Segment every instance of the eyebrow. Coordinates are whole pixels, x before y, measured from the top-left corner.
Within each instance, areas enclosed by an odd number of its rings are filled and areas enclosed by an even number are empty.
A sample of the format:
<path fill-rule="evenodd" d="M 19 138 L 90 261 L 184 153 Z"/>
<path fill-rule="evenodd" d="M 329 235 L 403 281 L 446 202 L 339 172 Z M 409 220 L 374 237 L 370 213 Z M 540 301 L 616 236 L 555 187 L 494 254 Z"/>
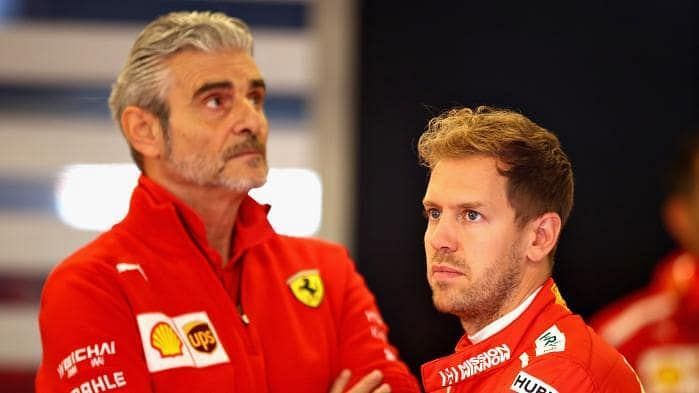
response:
<path fill-rule="evenodd" d="M 251 80 L 250 85 L 251 88 L 261 88 L 266 90 L 266 85 L 263 79 L 259 78 L 261 79 L 255 79 Z"/>
<path fill-rule="evenodd" d="M 464 203 L 461 203 L 457 205 L 456 204 L 456 208 L 461 209 L 477 209 L 481 208 L 486 205 L 485 204 L 480 202 L 468 202 Z M 424 207 L 441 207 L 441 205 L 437 203 L 433 202 L 429 200 L 423 200 L 422 204 L 423 204 Z"/>
<path fill-rule="evenodd" d="M 206 83 L 199 87 L 193 94 L 193 98 L 196 98 L 204 94 L 209 91 L 217 89 L 232 89 L 234 86 L 232 82 L 228 81 L 217 81 Z M 261 88 L 266 90 L 266 85 L 263 79 L 254 79 L 250 81 L 250 88 Z"/>
<path fill-rule="evenodd" d="M 217 89 L 233 89 L 233 83 L 229 81 L 217 81 L 215 82 L 209 82 L 204 84 L 197 89 L 193 95 L 193 99 L 209 91 Z"/>

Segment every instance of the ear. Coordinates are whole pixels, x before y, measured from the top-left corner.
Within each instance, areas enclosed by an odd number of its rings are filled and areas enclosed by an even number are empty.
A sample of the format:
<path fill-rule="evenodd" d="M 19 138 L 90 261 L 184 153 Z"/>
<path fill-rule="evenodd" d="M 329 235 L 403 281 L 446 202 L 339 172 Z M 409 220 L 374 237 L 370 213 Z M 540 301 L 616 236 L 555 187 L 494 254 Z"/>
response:
<path fill-rule="evenodd" d="M 527 256 L 529 260 L 536 262 L 546 259 L 549 254 L 557 244 L 562 225 L 560 217 L 557 213 L 548 212 L 531 221 L 528 225 L 531 231 L 530 243 L 528 245 Z"/>
<path fill-rule="evenodd" d="M 121 117 L 121 125 L 126 138 L 131 146 L 145 157 L 152 158 L 161 156 L 164 152 L 165 147 L 162 128 L 158 118 L 148 111 L 136 106 L 128 106 L 123 111 Z"/>

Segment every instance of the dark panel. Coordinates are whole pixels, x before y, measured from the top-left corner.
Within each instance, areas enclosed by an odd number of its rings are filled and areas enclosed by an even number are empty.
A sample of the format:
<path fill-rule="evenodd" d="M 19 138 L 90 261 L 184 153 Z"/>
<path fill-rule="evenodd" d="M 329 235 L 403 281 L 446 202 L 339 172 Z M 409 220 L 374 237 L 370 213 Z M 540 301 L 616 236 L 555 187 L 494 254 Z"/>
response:
<path fill-rule="evenodd" d="M 162 14 L 173 11 L 192 10 L 203 10 L 220 11 L 242 19 L 252 26 L 280 28 L 300 28 L 306 26 L 306 6 L 303 2 L 273 1 L 258 2 L 254 1 L 235 1 L 173 0 L 147 1 L 139 0 L 111 1 L 49 0 L 22 0 L 6 11 L 8 15 L 31 19 L 59 19 L 109 21 L 149 21 Z"/>
<path fill-rule="evenodd" d="M 26 306 L 39 304 L 41 291 L 46 278 L 45 274 L 39 274 L 35 275 L 27 274 L 20 274 L 0 273 L 0 301 L 5 305 L 12 303 L 26 305 Z"/>
<path fill-rule="evenodd" d="M 422 236 L 424 225 L 419 203 L 426 184 L 426 171 L 416 165 L 415 143 L 430 117 L 452 106 L 486 104 L 516 109 L 558 134 L 573 162 L 576 179 L 576 206 L 561 241 L 554 275 L 573 310 L 587 316 L 613 299 L 645 283 L 656 260 L 672 247 L 659 219 L 663 170 L 679 134 L 694 129 L 696 118 L 696 13 L 691 1 L 672 1 L 653 4 L 592 2 L 573 3 L 561 2 L 543 8 L 524 2 L 489 4 L 439 1 L 392 4 L 364 0 L 361 7 L 359 119 L 357 249 L 360 268 L 377 297 L 393 332 L 391 336 L 415 371 L 420 363 L 451 351 L 461 332 L 455 317 L 438 317 L 431 307 L 425 276 Z"/>
<path fill-rule="evenodd" d="M 22 178 L 15 176 L 10 177 L 6 176 L 0 176 L 0 211 L 5 210 L 7 211 L 40 213 L 47 214 L 55 214 L 54 197 L 54 187 L 55 179 L 46 177 L 38 178 Z"/>
<path fill-rule="evenodd" d="M 110 90 L 109 86 L 57 86 L 0 84 L 0 112 L 16 113 L 20 112 L 48 114 L 109 118 L 111 116 L 108 105 Z M 305 96 L 298 94 L 272 94 L 265 96 L 265 111 L 269 119 L 274 122 L 298 122 L 308 118 L 307 104 Z"/>

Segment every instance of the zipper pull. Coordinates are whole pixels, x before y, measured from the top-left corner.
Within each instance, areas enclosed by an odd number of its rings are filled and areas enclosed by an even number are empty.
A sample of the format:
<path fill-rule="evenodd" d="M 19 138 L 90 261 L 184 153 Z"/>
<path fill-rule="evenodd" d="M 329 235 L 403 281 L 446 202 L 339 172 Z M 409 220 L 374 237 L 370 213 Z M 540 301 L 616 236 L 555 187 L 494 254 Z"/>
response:
<path fill-rule="evenodd" d="M 250 324 L 250 320 L 248 316 L 243 312 L 242 305 L 239 303 L 237 306 L 237 310 L 242 321 L 245 326 L 246 324 L 246 326 Z"/>

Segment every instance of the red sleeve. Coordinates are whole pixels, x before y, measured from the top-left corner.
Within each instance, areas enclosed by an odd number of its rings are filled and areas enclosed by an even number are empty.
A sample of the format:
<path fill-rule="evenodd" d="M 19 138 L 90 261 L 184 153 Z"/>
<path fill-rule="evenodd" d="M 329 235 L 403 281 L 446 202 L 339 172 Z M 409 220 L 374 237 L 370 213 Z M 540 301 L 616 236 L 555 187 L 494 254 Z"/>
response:
<path fill-rule="evenodd" d="M 352 378 L 347 387 L 350 387 L 365 375 L 375 369 L 381 370 L 384 376 L 384 382 L 388 383 L 394 393 L 405 392 L 420 392 L 417 381 L 403 362 L 399 359 L 397 350 L 387 341 L 388 327 L 384 322 L 373 296 L 367 287 L 364 280 L 355 269 L 353 264 L 350 260 L 347 264 L 347 282 L 343 298 L 339 329 L 340 367 L 352 370 Z"/>
<path fill-rule="evenodd" d="M 110 266 L 98 264 L 77 266 L 75 263 L 58 268 L 48 279 L 43 289 L 39 319 L 43 353 L 36 381 L 36 391 L 40 393 L 47 392 L 69 393 L 91 391 L 151 392 L 148 373 L 143 356 L 139 332 L 127 301 Z"/>

